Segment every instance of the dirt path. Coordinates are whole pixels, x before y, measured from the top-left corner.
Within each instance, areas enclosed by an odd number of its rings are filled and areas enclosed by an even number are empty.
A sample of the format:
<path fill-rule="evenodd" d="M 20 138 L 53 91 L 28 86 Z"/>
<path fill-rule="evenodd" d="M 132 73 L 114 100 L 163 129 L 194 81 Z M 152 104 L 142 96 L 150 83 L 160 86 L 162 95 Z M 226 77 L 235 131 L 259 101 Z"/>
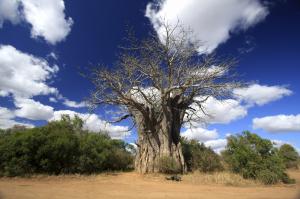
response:
<path fill-rule="evenodd" d="M 297 178 L 297 185 L 289 186 L 285 186 L 281 185 L 268 187 L 260 186 L 236 187 L 221 185 L 209 185 L 193 184 L 189 182 L 174 182 L 166 181 L 161 177 L 149 177 L 141 176 L 135 173 L 124 173 L 112 175 L 103 175 L 84 177 L 69 176 L 49 177 L 37 177 L 30 179 L 24 179 L 20 178 L 14 179 L 0 178 L 0 199 L 145 199 L 152 198 L 159 199 L 163 198 L 186 199 L 195 199 L 204 198 L 211 199 L 215 198 L 220 199 L 278 199 L 300 199 L 300 195 L 297 196 L 297 192 L 300 191 L 300 171 L 291 173 L 292 177 Z"/>

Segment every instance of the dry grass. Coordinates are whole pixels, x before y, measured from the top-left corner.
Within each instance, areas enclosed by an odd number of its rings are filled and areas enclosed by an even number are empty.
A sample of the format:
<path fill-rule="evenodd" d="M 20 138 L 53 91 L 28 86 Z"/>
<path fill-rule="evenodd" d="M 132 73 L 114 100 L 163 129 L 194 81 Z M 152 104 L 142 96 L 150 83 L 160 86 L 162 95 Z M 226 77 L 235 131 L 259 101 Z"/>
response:
<path fill-rule="evenodd" d="M 258 181 L 245 179 L 239 175 L 229 172 L 225 171 L 223 172 L 208 173 L 196 172 L 190 173 L 181 176 L 182 178 L 182 182 L 190 184 L 199 185 L 216 185 L 237 186 L 264 186 L 263 184 Z M 157 174 L 149 174 L 140 176 L 146 180 L 161 181 L 162 179 L 166 181 L 165 178 L 166 177 L 171 175 Z"/>
<path fill-rule="evenodd" d="M 183 176 L 183 180 L 195 184 L 210 184 L 208 185 L 215 184 L 221 185 L 238 186 L 253 186 L 262 185 L 260 182 L 252 180 L 248 180 L 243 178 L 239 175 L 228 172 L 205 173 L 196 172 L 189 174 Z"/>

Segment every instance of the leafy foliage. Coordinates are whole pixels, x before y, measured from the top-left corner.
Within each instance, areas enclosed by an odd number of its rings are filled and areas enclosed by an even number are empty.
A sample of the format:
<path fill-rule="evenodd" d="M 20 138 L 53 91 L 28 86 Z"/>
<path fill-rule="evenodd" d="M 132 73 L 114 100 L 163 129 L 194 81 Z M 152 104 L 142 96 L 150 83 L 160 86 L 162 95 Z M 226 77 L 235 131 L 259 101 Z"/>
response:
<path fill-rule="evenodd" d="M 279 154 L 282 159 L 284 164 L 286 168 L 293 168 L 298 169 L 299 158 L 299 154 L 298 153 L 295 149 L 295 148 L 288 144 L 284 144 L 280 147 L 279 152 Z"/>
<path fill-rule="evenodd" d="M 224 160 L 225 160 L 231 170 L 236 173 L 240 173 L 244 178 L 248 178 L 257 179 L 266 184 L 272 184 L 276 183 L 280 181 L 286 183 L 291 183 L 293 182 L 287 175 L 284 170 L 285 168 L 282 160 L 279 154 L 277 149 L 275 148 L 270 140 L 264 139 L 255 134 L 245 131 L 241 135 L 235 136 L 230 136 L 228 139 L 228 143 L 226 149 L 223 153 Z"/>
<path fill-rule="evenodd" d="M 215 153 L 212 149 L 207 147 L 202 143 L 200 144 L 198 141 L 194 140 L 189 141 L 185 139 L 182 139 L 181 141 L 183 149 L 183 154 L 187 167 L 189 171 L 194 171 L 198 170 L 202 172 L 211 172 L 223 170 L 223 167 L 219 155 Z"/>
<path fill-rule="evenodd" d="M 89 133 L 91 134 L 86 134 L 81 138 L 80 143 L 80 148 L 79 167 L 79 171 L 85 173 L 93 173 L 106 170 L 123 170 L 128 168 L 132 164 L 133 158 L 131 154 L 125 150 L 126 146 L 123 141 L 115 140 L 111 140 L 107 135 L 99 134 L 93 134 Z"/>
<path fill-rule="evenodd" d="M 60 121 L 51 122 L 43 127 L 23 130 L 21 131 L 5 131 L 0 133 L 0 175 L 9 176 L 16 176 L 37 173 L 59 174 L 64 173 L 94 173 L 106 170 L 121 170 L 128 169 L 132 164 L 133 158 L 131 154 L 126 151 L 126 145 L 123 141 L 113 140 L 106 135 L 93 133 L 82 130 L 82 121 L 76 116 L 74 120 L 66 116 Z"/>

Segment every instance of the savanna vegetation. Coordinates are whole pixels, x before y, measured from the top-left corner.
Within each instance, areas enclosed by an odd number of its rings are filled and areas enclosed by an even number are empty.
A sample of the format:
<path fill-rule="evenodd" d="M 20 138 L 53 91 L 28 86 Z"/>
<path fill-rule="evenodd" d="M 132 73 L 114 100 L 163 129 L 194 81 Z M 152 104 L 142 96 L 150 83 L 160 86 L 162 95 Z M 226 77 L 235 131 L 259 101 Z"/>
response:
<path fill-rule="evenodd" d="M 266 184 L 274 184 L 279 182 L 288 183 L 294 183 L 294 180 L 289 178 L 289 177 L 285 171 L 286 166 L 285 165 L 287 161 L 286 159 L 292 158 L 294 154 L 290 154 L 286 153 L 284 159 L 280 152 L 281 149 L 274 148 L 274 144 L 270 140 L 262 138 L 255 134 L 245 131 L 240 135 L 234 136 L 230 136 L 225 150 L 223 151 L 222 156 L 229 170 L 235 173 L 241 174 L 244 178 L 249 179 L 253 179 L 258 180 Z"/>
<path fill-rule="evenodd" d="M 89 174 L 102 172 L 104 171 L 129 170 L 134 168 L 134 164 L 135 148 L 120 140 L 114 140 L 104 133 L 97 133 L 88 131 L 83 129 L 83 122 L 79 117 L 71 118 L 65 115 L 60 121 L 52 121 L 45 126 L 28 129 L 21 127 L 16 127 L 6 130 L 1 130 L 0 135 L 0 176 L 23 176 L 35 174 L 70 174 L 74 173 Z M 294 180 L 289 178 L 286 172 L 288 168 L 298 168 L 299 156 L 295 149 L 291 145 L 285 144 L 277 149 L 270 140 L 264 139 L 255 134 L 245 131 L 242 134 L 228 137 L 228 143 L 225 149 L 220 155 L 216 153 L 210 148 L 195 140 L 189 140 L 181 138 L 182 149 L 186 167 L 189 172 L 198 173 L 231 172 L 239 175 L 246 179 L 251 179 L 259 181 L 265 184 L 274 184 L 279 182 L 286 183 L 294 183 Z M 159 159 L 157 166 L 161 173 L 172 174 L 177 174 L 181 173 L 181 166 L 170 156 L 164 156 Z"/>
<path fill-rule="evenodd" d="M 0 132 L 0 176 L 21 176 L 40 173 L 43 174 L 63 174 L 80 173 L 84 174 L 97 173 L 102 171 L 115 170 L 127 170 L 132 168 L 133 155 L 126 150 L 127 144 L 119 140 L 112 140 L 108 135 L 101 133 L 94 133 L 82 129 L 83 121 L 77 117 L 71 119 L 67 116 L 63 116 L 62 120 L 50 122 L 46 126 L 28 129 L 17 127 Z"/>
<path fill-rule="evenodd" d="M 199 45 L 194 45 L 188 40 L 190 32 L 186 31 L 179 25 L 172 27 L 167 24 L 163 24 L 165 34 L 164 38 L 160 38 L 155 34 L 150 34 L 148 38 L 139 42 L 134 38 L 128 37 L 129 44 L 123 47 L 117 62 L 113 67 L 99 67 L 92 71 L 90 78 L 95 87 L 90 100 L 91 109 L 100 106 L 113 106 L 118 117 L 111 116 L 118 122 L 130 118 L 137 131 L 137 149 L 119 140 L 114 140 L 104 133 L 84 130 L 82 120 L 77 116 L 72 119 L 65 114 L 60 121 L 52 121 L 43 127 L 27 128 L 19 126 L 6 130 L 0 130 L 0 176 L 21 176 L 33 174 L 70 174 L 75 173 L 88 174 L 106 171 L 135 169 L 138 173 L 147 173 L 160 172 L 170 174 L 183 174 L 187 172 L 197 172 L 208 173 L 224 171 L 229 171 L 246 179 L 258 180 L 265 184 L 286 183 L 294 183 L 294 180 L 289 178 L 285 170 L 291 168 L 298 169 L 299 155 L 291 145 L 286 144 L 277 149 L 271 141 L 249 132 L 244 132 L 240 135 L 229 137 L 225 150 L 219 155 L 209 148 L 195 140 L 188 140 L 180 137 L 180 131 L 184 124 L 191 125 L 196 122 L 203 122 L 203 115 L 207 115 L 203 105 L 209 98 L 222 99 L 232 97 L 232 90 L 242 85 L 230 72 L 236 61 L 229 59 L 221 61 L 212 56 L 199 56 L 197 50 Z"/>
<path fill-rule="evenodd" d="M 194 140 L 189 140 L 182 138 L 181 142 L 182 144 L 183 149 L 183 153 L 188 171 L 189 171 L 212 172 L 225 170 L 221 161 L 221 157 L 217 154 L 210 148 L 206 147 L 203 143 L 199 143 L 198 141 Z"/>

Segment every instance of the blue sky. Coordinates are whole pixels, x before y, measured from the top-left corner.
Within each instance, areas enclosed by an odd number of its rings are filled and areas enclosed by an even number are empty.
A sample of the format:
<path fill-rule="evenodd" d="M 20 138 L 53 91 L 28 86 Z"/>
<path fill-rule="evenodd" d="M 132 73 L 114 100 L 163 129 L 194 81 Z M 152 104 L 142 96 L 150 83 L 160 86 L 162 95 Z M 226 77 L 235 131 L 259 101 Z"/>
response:
<path fill-rule="evenodd" d="M 118 0 L 102 1 L 93 0 L 89 1 L 45 0 L 0 0 L 0 128 L 8 128 L 16 124 L 25 124 L 29 126 L 40 126 L 51 120 L 59 119 L 61 114 L 68 113 L 72 115 L 77 113 L 85 119 L 87 128 L 94 130 L 101 128 L 110 131 L 112 137 L 122 138 L 131 143 L 137 138 L 134 130 L 124 137 L 122 133 L 130 123 L 126 122 L 116 125 L 105 124 L 103 110 L 99 109 L 91 116 L 83 102 L 93 88 L 91 83 L 78 74 L 98 64 L 112 65 L 116 60 L 119 45 L 123 42 L 127 25 L 132 26 L 138 38 L 144 38 L 152 30 L 159 32 L 159 22 L 161 16 L 171 22 L 179 20 L 184 25 L 192 29 L 196 37 L 204 42 L 206 53 L 215 53 L 219 56 L 236 57 L 239 61 L 236 70 L 244 81 L 251 82 L 248 88 L 236 91 L 241 95 L 224 104 L 212 99 L 208 105 L 215 116 L 206 127 L 201 125 L 193 129 L 183 129 L 183 135 L 203 142 L 219 151 L 226 143 L 225 138 L 227 134 L 239 133 L 244 130 L 250 130 L 266 138 L 277 140 L 278 144 L 288 142 L 300 149 L 300 38 L 300 3 L 296 0 L 261 1 L 257 0 L 226 0 L 222 1 L 212 0 L 203 1 L 193 0 L 182 1 L 174 0 L 155 1 L 122 1 Z"/>

